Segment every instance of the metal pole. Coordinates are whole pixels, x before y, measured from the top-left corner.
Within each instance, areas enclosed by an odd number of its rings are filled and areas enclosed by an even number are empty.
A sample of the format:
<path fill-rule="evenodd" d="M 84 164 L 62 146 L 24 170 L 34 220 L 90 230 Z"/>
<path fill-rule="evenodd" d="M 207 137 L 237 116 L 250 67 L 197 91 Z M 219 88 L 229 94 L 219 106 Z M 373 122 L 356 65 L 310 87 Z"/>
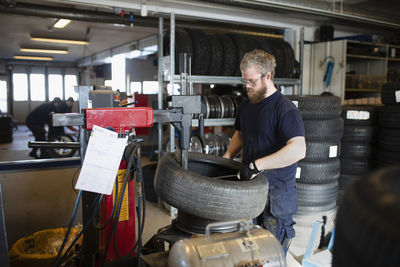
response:
<path fill-rule="evenodd" d="M 159 110 L 163 109 L 163 24 L 164 22 L 162 17 L 160 17 L 159 20 L 159 24 L 158 45 L 158 83 L 159 87 L 158 96 L 158 108 Z M 163 133 L 162 129 L 162 124 L 159 123 L 157 126 L 158 128 L 158 160 L 160 160 L 162 153 L 163 148 L 162 147 Z"/>
<path fill-rule="evenodd" d="M 300 80 L 301 82 L 299 86 L 298 87 L 298 94 L 300 95 L 302 94 L 303 76 L 303 72 L 304 50 L 304 27 L 302 27 L 300 31 L 300 51 L 299 56 L 300 74 Z"/>
<path fill-rule="evenodd" d="M 175 64 L 175 13 L 171 11 L 170 24 L 170 86 L 172 91 L 174 91 L 174 84 Z M 170 126 L 170 151 L 173 152 L 175 151 L 175 129 L 171 124 Z"/>

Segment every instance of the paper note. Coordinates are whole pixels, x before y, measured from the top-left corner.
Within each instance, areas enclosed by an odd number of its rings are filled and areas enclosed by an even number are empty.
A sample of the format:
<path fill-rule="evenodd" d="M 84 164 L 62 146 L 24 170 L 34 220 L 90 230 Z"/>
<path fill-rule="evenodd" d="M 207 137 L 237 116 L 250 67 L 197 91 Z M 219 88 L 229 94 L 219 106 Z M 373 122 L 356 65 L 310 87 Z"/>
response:
<path fill-rule="evenodd" d="M 113 187 L 120 163 L 127 140 L 127 138 L 118 138 L 118 133 L 100 127 L 95 125 L 89 140 L 82 168 L 77 182 L 75 188 L 81 190 L 99 193 L 109 195 L 112 193 Z"/>

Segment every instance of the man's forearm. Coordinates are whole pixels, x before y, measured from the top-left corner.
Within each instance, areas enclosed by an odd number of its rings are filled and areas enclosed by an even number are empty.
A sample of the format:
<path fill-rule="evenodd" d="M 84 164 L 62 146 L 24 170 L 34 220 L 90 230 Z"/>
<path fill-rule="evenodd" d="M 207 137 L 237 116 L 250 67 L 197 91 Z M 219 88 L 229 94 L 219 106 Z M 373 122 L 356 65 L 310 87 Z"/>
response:
<path fill-rule="evenodd" d="M 304 137 L 295 137 L 288 141 L 288 143 L 284 147 L 277 152 L 259 159 L 255 160 L 256 167 L 260 170 L 274 169 L 279 168 L 285 167 L 293 164 L 297 162 L 305 157 L 306 147 Z"/>
<path fill-rule="evenodd" d="M 231 159 L 235 157 L 239 152 L 242 148 L 243 145 L 242 136 L 241 132 L 237 131 L 235 131 L 234 136 L 233 134 L 232 139 L 227 150 L 223 156 L 225 158 Z"/>

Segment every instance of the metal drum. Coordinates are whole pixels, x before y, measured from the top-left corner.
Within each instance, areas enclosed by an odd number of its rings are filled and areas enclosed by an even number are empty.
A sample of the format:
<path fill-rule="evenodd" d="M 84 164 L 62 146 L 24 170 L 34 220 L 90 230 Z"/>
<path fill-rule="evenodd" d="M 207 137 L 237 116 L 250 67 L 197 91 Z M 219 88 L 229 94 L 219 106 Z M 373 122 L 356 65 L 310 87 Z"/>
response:
<path fill-rule="evenodd" d="M 208 229 L 205 236 L 197 237 L 179 241 L 175 243 L 169 253 L 168 264 L 169 267 L 230 267 L 282 266 L 286 266 L 286 262 L 284 253 L 282 247 L 278 241 L 269 231 L 257 227 L 252 229 L 228 233 L 219 233 L 210 235 Z M 216 225 L 220 227 L 220 223 L 216 223 Z"/>

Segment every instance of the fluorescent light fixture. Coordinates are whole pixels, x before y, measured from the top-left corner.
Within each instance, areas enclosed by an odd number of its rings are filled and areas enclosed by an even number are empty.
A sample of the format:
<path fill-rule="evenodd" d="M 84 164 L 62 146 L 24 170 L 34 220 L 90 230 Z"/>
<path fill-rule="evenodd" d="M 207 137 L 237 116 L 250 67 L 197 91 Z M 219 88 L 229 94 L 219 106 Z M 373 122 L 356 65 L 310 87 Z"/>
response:
<path fill-rule="evenodd" d="M 78 40 L 62 39 L 43 37 L 37 37 L 31 36 L 31 40 L 35 41 L 46 42 L 58 43 L 69 44 L 86 45 L 90 44 L 89 43 L 88 41 Z"/>
<path fill-rule="evenodd" d="M 68 54 L 68 50 L 56 49 L 49 49 L 31 48 L 22 48 L 21 46 L 20 51 L 23 52 L 41 53 L 64 54 Z"/>
<path fill-rule="evenodd" d="M 52 26 L 55 28 L 63 28 L 68 25 L 71 21 L 72 20 L 66 19 L 60 19 Z"/>
<path fill-rule="evenodd" d="M 31 56 L 14 56 L 14 59 L 19 59 L 32 60 L 36 60 L 51 61 L 53 60 L 53 57 L 47 57 Z"/>

